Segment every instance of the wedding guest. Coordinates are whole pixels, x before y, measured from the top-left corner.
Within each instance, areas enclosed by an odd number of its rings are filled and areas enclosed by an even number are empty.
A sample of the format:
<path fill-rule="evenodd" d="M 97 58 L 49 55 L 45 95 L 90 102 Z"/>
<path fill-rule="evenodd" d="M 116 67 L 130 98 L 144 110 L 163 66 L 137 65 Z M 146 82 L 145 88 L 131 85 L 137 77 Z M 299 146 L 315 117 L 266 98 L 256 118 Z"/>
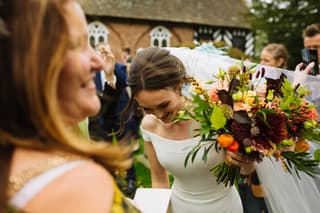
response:
<path fill-rule="evenodd" d="M 286 48 L 283 44 L 275 43 L 270 43 L 264 47 L 260 55 L 260 64 L 270 66 L 286 69 L 289 56 L 288 52 Z"/>
<path fill-rule="evenodd" d="M 108 143 L 94 143 L 73 131 L 74 127 L 88 116 L 92 116 L 99 111 L 100 105 L 93 79 L 96 71 L 102 69 L 103 61 L 88 45 L 88 38 L 87 25 L 84 14 L 79 4 L 73 0 L 26 0 L 22 2 L 18 0 L 0 0 L 0 73 L 1 77 L 0 114 L 0 212 L 6 212 L 16 210 L 22 212 L 42 213 L 59 212 L 139 212 L 124 197 L 116 186 L 111 173 L 116 170 L 126 169 L 131 163 L 129 156 L 130 150 L 128 146 L 112 145 Z"/>
<path fill-rule="evenodd" d="M 128 78 L 128 84 L 131 89 L 132 95 L 128 107 L 134 105 L 138 105 L 145 113 L 141 126 L 141 129 L 145 143 L 144 146 L 150 165 L 152 182 L 152 188 L 169 188 L 168 171 L 174 176 L 174 182 L 172 188 L 170 211 L 174 213 L 203 212 L 226 212 L 233 213 L 242 212 L 242 207 L 240 198 L 235 187 L 226 187 L 222 184 L 217 184 L 216 177 L 210 172 L 210 168 L 225 160 L 232 165 L 241 167 L 241 173 L 244 175 L 250 174 L 253 169 L 253 163 L 248 161 L 236 153 L 226 152 L 217 152 L 213 149 L 209 152 L 208 161 L 204 162 L 201 157 L 200 151 L 193 163 L 184 166 L 184 161 L 190 149 L 200 141 L 201 137 L 195 137 L 195 129 L 199 128 L 198 124 L 193 120 L 181 121 L 174 121 L 178 112 L 191 104 L 189 100 L 182 93 L 182 86 L 187 80 L 186 71 L 181 61 L 176 57 L 170 54 L 168 50 L 153 47 L 142 50 L 137 54 L 132 63 Z"/>
<path fill-rule="evenodd" d="M 302 35 L 303 39 L 304 47 L 309 49 L 313 49 L 317 50 L 318 54 L 318 60 L 320 63 L 320 23 L 309 24 L 303 31 L 303 33 Z"/>
<path fill-rule="evenodd" d="M 317 50 L 318 62 L 319 68 L 320 70 L 320 23 L 316 23 L 308 25 L 305 29 L 304 29 L 302 34 L 304 47 L 311 50 Z M 298 64 L 295 69 L 297 71 L 302 71 L 307 74 L 310 73 L 313 68 L 314 68 L 315 64 L 316 63 L 312 62 L 306 66 L 305 64 L 301 63 Z"/>
<path fill-rule="evenodd" d="M 120 63 L 124 64 L 128 66 L 132 63 L 133 57 L 131 55 L 131 48 L 127 47 L 125 47 L 121 49 L 121 54 Z M 128 68 L 129 70 L 129 67 Z"/>
<path fill-rule="evenodd" d="M 118 139 L 124 137 L 123 132 L 130 132 L 134 138 L 138 139 L 139 135 L 139 127 L 140 119 L 132 111 L 126 119 L 125 131 L 121 132 L 122 134 L 118 131 L 120 123 L 120 114 L 126 106 L 129 99 L 129 89 L 127 83 L 127 73 L 126 66 L 123 64 L 115 62 L 114 56 L 110 48 L 104 45 L 102 45 L 97 48 L 99 53 L 105 61 L 106 66 L 104 66 L 102 71 L 101 76 L 107 76 L 100 79 L 106 79 L 101 83 L 103 86 L 101 92 L 102 92 L 100 100 L 102 105 L 102 108 L 97 116 L 102 118 L 102 124 L 98 127 L 103 129 L 97 133 L 94 128 L 91 131 L 93 137 L 106 139 L 111 140 L 114 132 Z M 89 126 L 92 124 L 91 121 Z"/>
<path fill-rule="evenodd" d="M 114 56 L 109 46 L 105 44 L 100 44 L 97 48 L 99 53 L 105 61 L 105 65 L 100 73 L 97 71 L 96 75 L 106 76 L 100 79 L 106 79 L 100 84 L 103 85 L 100 98 L 101 106 L 100 112 L 95 116 L 90 118 L 89 126 L 91 138 L 102 139 L 110 141 L 114 139 L 121 140 L 126 134 L 135 139 L 139 139 L 139 127 L 141 118 L 133 111 L 126 117 L 125 129 L 120 133 L 119 129 L 120 123 L 120 114 L 127 104 L 129 99 L 128 87 L 126 82 L 127 78 L 127 73 L 126 66 L 120 63 L 116 63 Z M 127 170 L 126 174 L 125 181 L 119 181 L 123 186 L 121 187 L 126 194 L 131 197 L 135 194 L 136 186 L 136 177 L 134 165 L 133 165 Z M 139 147 L 135 147 L 136 151 Z M 95 81 L 97 86 L 99 84 Z"/>
<path fill-rule="evenodd" d="M 317 50 L 318 60 L 318 65 L 320 70 L 320 67 L 320 37 L 320 23 L 315 23 L 307 26 L 303 31 L 302 35 L 303 39 L 304 47 L 311 50 Z M 297 64 L 295 68 L 295 83 L 300 83 L 305 81 L 306 79 L 306 75 L 304 74 L 310 74 L 314 68 L 316 62 L 312 62 L 308 64 L 302 63 Z M 313 100 L 311 100 L 316 106 L 318 113 L 320 113 L 320 97 L 319 99 L 318 97 Z M 316 75 L 317 78 L 320 75 Z"/>

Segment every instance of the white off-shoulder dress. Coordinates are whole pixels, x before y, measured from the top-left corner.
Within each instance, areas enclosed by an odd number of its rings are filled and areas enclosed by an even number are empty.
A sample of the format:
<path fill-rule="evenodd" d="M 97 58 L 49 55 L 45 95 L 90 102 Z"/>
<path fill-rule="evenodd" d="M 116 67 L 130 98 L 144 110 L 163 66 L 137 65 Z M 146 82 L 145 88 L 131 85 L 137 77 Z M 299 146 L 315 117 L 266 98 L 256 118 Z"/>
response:
<path fill-rule="evenodd" d="M 141 129 L 144 140 L 152 143 L 159 161 L 164 168 L 174 176 L 174 182 L 172 189 L 171 204 L 170 202 L 171 213 L 193 213 L 197 212 L 206 213 L 210 213 L 214 212 L 221 213 L 242 213 L 243 209 L 239 195 L 235 187 L 226 187 L 222 184 L 217 184 L 215 176 L 209 170 L 224 160 L 224 156 L 223 152 L 217 153 L 213 147 L 209 153 L 207 163 L 206 163 L 201 159 L 203 150 L 199 151 L 193 163 L 189 162 L 185 168 L 184 164 L 185 158 L 192 147 L 199 143 L 200 137 L 196 137 L 184 140 L 173 140 L 162 137 L 144 129 Z"/>

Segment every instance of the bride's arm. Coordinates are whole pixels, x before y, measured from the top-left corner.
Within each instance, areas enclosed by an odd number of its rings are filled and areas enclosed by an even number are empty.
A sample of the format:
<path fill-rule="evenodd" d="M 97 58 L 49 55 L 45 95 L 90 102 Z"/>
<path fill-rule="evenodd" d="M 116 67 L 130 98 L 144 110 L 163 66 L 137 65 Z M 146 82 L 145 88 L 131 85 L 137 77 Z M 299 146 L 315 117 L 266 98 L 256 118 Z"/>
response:
<path fill-rule="evenodd" d="M 145 142 L 144 146 L 150 165 L 151 175 L 152 183 L 152 187 L 155 188 L 170 188 L 169 180 L 168 176 L 167 171 L 163 168 L 158 160 L 156 153 L 153 146 L 151 142 Z"/>
<path fill-rule="evenodd" d="M 166 170 L 160 163 L 157 156 L 156 152 L 152 143 L 151 138 L 149 135 L 150 131 L 154 132 L 152 131 L 157 125 L 153 116 L 145 115 L 145 116 L 142 121 L 141 126 L 141 131 L 143 136 L 144 142 L 144 147 L 150 166 L 152 185 L 153 188 L 170 188 L 169 179 L 168 174 Z"/>

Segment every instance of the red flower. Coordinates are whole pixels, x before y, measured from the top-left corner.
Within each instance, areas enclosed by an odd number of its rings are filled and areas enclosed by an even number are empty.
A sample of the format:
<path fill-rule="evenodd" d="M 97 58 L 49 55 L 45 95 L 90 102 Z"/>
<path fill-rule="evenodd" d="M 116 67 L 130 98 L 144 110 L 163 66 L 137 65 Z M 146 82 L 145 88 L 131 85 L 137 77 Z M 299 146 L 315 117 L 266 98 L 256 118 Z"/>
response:
<path fill-rule="evenodd" d="M 282 114 L 269 113 L 268 115 L 267 113 L 266 121 L 264 121 L 262 117 L 257 117 L 257 125 L 262 133 L 260 134 L 263 136 L 269 138 L 272 142 L 277 143 L 281 143 L 281 141 L 287 138 L 288 138 L 288 130 L 286 124 L 286 117 Z"/>
<path fill-rule="evenodd" d="M 233 141 L 233 142 L 229 147 L 228 145 L 227 150 L 231 152 L 235 152 L 238 151 L 239 147 L 239 143 L 237 141 Z"/>
<path fill-rule="evenodd" d="M 251 134 L 250 132 L 251 126 L 248 124 L 241 124 L 234 121 L 234 122 L 231 123 L 231 129 L 235 137 L 235 139 L 241 143 L 242 143 L 245 138 L 249 138 Z"/>

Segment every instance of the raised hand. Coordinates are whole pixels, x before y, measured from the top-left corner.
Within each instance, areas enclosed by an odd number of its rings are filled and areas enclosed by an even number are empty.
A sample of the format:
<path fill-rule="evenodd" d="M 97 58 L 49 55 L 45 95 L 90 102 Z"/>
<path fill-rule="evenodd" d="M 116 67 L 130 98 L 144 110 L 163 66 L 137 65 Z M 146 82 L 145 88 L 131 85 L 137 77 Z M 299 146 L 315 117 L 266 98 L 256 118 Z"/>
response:
<path fill-rule="evenodd" d="M 109 46 L 101 46 L 98 50 L 98 52 L 103 59 L 105 63 L 103 70 L 104 71 L 107 83 L 112 87 L 115 87 L 115 82 L 116 82 L 115 78 L 116 78 L 114 73 L 115 65 L 115 59 L 114 55 L 111 50 Z"/>

